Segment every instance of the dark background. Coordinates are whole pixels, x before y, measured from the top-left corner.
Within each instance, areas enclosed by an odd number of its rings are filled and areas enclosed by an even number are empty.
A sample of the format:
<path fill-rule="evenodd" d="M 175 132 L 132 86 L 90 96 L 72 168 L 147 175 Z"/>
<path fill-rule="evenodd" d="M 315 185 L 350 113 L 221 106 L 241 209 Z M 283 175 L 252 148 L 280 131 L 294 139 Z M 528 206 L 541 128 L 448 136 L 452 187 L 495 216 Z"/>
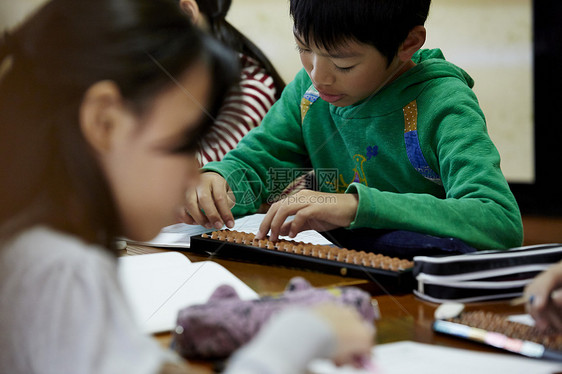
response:
<path fill-rule="evenodd" d="M 556 216 L 562 216 L 562 76 L 562 0 L 534 0 L 533 5 L 533 40 L 534 68 L 534 141 L 535 163 L 535 182 L 527 184 L 519 183 L 510 183 L 511 188 L 519 204 L 522 214 L 532 214 Z"/>

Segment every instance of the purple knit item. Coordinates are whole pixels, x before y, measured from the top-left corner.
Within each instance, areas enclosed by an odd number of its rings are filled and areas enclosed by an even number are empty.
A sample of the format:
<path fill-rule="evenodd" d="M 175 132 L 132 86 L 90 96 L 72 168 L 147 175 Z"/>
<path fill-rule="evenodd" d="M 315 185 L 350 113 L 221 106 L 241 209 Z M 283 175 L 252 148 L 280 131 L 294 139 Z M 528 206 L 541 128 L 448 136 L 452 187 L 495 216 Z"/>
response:
<path fill-rule="evenodd" d="M 354 306 L 367 322 L 373 323 L 378 312 L 372 305 L 370 295 L 356 287 L 340 287 L 327 289 L 313 288 L 304 278 L 296 277 L 289 282 L 284 294 L 276 296 L 268 296 L 253 300 L 241 300 L 232 287 L 225 285 L 218 287 L 208 301 L 204 304 L 187 307 L 179 311 L 176 330 L 174 334 L 174 348 L 182 356 L 189 359 L 222 359 L 227 357 L 252 338 L 272 315 L 287 307 L 296 306 L 309 306 L 325 302 L 334 302 Z"/>

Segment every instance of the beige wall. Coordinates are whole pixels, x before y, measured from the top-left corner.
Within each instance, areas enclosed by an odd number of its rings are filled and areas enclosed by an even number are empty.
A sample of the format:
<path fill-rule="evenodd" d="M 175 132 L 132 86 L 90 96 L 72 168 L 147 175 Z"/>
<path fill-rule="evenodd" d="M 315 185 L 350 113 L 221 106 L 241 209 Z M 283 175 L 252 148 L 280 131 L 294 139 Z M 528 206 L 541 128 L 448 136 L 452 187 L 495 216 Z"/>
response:
<path fill-rule="evenodd" d="M 0 0 L 0 30 L 12 27 L 21 21 L 25 16 L 39 5 L 47 0 Z"/>
<path fill-rule="evenodd" d="M 532 182 L 534 178 L 532 67 L 532 0 L 434 0 L 427 26 L 429 34 L 426 46 L 443 48 L 446 58 L 464 68 L 475 80 L 474 90 L 480 100 L 481 106 L 487 118 L 489 133 L 499 149 L 502 157 L 502 169 L 510 181 L 523 182 Z"/>

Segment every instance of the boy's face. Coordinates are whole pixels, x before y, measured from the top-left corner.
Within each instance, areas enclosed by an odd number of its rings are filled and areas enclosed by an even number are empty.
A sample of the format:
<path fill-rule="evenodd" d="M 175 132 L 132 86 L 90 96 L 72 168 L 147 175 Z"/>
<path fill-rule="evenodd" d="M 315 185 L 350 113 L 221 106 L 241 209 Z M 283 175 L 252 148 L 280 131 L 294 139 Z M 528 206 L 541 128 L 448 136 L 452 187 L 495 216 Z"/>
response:
<path fill-rule="evenodd" d="M 350 106 L 364 99 L 396 77 L 397 66 L 400 62 L 396 57 L 388 67 L 387 60 L 374 46 L 353 41 L 349 41 L 332 50 L 327 50 L 316 45 L 314 41 L 310 39 L 310 45 L 305 44 L 303 39 L 295 33 L 295 38 L 302 63 L 322 99 L 338 107 Z"/>

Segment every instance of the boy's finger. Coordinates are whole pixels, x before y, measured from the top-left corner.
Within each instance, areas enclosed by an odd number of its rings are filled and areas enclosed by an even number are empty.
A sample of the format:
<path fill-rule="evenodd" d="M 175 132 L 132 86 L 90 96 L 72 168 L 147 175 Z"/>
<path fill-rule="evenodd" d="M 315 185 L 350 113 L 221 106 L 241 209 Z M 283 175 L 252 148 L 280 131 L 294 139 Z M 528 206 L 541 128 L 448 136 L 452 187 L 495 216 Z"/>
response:
<path fill-rule="evenodd" d="M 257 239 L 264 239 L 269 232 L 271 226 L 271 222 L 273 218 L 276 213 L 278 205 L 274 204 L 270 208 L 264 217 L 257 233 L 256 236 Z"/>
<path fill-rule="evenodd" d="M 286 204 L 281 201 L 275 204 L 284 204 L 286 205 L 281 206 L 277 209 L 275 213 L 272 217 L 269 229 L 270 229 L 270 240 L 274 242 L 278 240 L 282 226 L 284 225 L 286 221 L 289 216 L 295 213 L 296 208 L 289 208 Z"/>
<path fill-rule="evenodd" d="M 295 212 L 295 217 L 290 223 L 290 229 L 286 234 L 282 234 L 292 237 L 296 236 L 300 232 L 313 228 L 314 227 L 310 224 L 317 221 L 312 217 L 313 208 L 309 207 L 305 207 L 297 212 Z"/>
<path fill-rule="evenodd" d="M 191 225 L 196 223 L 195 221 L 187 211 L 186 208 L 181 208 L 180 213 L 179 211 L 178 217 L 179 221 Z"/>
<path fill-rule="evenodd" d="M 199 205 L 198 198 L 196 192 L 189 195 L 186 200 L 186 205 L 185 209 L 186 213 L 190 215 L 194 222 L 202 226 L 209 228 L 209 222 L 206 217 L 201 211 Z"/>
<path fill-rule="evenodd" d="M 213 198 L 217 212 L 221 218 L 221 221 L 225 223 L 228 228 L 234 227 L 234 219 L 231 210 L 235 203 L 234 195 L 228 186 L 227 186 L 225 181 L 217 181 L 213 183 L 212 192 Z"/>
<path fill-rule="evenodd" d="M 289 236 L 289 235 L 293 230 L 294 232 L 293 225 L 293 221 L 289 221 L 284 223 L 283 224 L 279 230 L 279 235 L 282 236 Z"/>
<path fill-rule="evenodd" d="M 208 222 L 206 226 L 208 228 L 212 227 L 216 229 L 220 229 L 223 227 L 224 223 L 216 207 L 214 198 L 213 193 L 210 188 L 199 187 L 197 188 L 198 202 L 200 207 L 204 212 L 205 215 Z"/>

